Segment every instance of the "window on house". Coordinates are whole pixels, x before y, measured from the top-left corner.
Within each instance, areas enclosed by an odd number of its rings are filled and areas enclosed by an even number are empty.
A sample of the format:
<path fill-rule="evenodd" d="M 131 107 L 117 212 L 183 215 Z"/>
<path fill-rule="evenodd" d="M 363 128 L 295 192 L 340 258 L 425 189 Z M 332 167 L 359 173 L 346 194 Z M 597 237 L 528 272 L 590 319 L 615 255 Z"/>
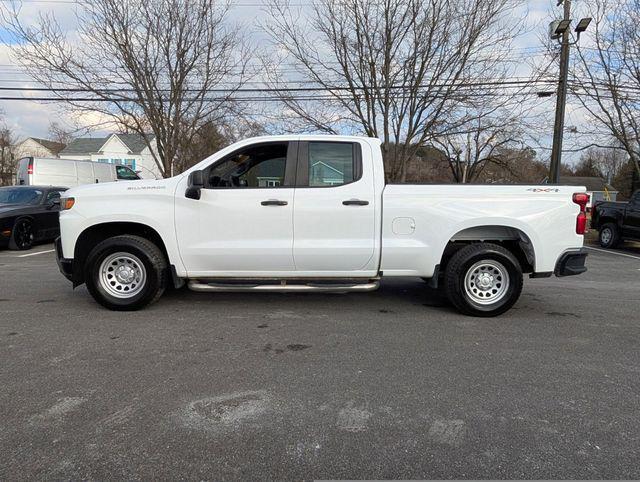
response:
<path fill-rule="evenodd" d="M 124 159 L 122 164 L 134 170 L 136 169 L 136 160 L 134 159 Z"/>
<path fill-rule="evenodd" d="M 281 186 L 284 182 L 286 166 L 287 149 L 288 143 L 271 143 L 248 147 L 236 152 L 211 167 L 207 176 L 209 188 L 271 188 Z"/>
<path fill-rule="evenodd" d="M 356 175 L 354 151 L 354 144 L 350 143 L 324 142 L 309 142 L 308 153 L 309 187 L 338 186 L 352 182 L 357 179 Z"/>
<path fill-rule="evenodd" d="M 110 160 L 106 158 L 100 158 L 99 157 L 98 162 L 103 163 L 110 163 Z"/>

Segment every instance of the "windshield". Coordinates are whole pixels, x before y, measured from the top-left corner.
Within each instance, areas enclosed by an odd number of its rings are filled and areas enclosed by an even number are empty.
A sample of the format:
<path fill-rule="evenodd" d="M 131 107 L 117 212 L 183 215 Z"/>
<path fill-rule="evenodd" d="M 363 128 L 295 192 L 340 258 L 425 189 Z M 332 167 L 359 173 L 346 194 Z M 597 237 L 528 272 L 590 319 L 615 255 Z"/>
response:
<path fill-rule="evenodd" d="M 38 204 L 42 198 L 43 191 L 38 189 L 22 188 L 0 188 L 0 204 Z"/>

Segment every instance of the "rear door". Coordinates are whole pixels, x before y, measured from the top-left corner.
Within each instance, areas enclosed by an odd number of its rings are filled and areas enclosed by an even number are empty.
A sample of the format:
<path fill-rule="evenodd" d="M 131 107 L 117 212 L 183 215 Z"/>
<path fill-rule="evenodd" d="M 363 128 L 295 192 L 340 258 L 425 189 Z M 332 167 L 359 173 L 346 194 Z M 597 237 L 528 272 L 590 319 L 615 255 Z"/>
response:
<path fill-rule="evenodd" d="M 23 158 L 19 160 L 17 164 L 16 183 L 18 185 L 30 185 L 29 178 L 29 165 L 33 162 L 33 158 L 26 157 L 28 158 Z"/>
<path fill-rule="evenodd" d="M 368 145 L 359 142 L 309 141 L 300 143 L 294 209 L 294 234 L 293 253 L 296 270 L 302 277 L 306 271 L 311 276 L 319 274 L 326 276 L 375 275 L 377 270 L 376 249 L 376 203 L 372 161 Z"/>

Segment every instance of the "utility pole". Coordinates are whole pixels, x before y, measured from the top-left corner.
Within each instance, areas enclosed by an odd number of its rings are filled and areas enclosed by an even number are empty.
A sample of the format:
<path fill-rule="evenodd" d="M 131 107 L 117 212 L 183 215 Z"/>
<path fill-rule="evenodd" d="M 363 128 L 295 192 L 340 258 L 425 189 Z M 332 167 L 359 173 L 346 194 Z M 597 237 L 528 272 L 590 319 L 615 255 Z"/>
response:
<path fill-rule="evenodd" d="M 566 106 L 567 88 L 568 73 L 570 52 L 570 28 L 565 28 L 562 34 L 560 65 L 560 76 L 558 88 L 554 128 L 554 134 L 551 158 L 549 180 L 550 183 L 558 183 L 560 173 L 565 115 Z M 571 0 L 564 0 L 564 21 L 570 21 L 571 5 Z"/>

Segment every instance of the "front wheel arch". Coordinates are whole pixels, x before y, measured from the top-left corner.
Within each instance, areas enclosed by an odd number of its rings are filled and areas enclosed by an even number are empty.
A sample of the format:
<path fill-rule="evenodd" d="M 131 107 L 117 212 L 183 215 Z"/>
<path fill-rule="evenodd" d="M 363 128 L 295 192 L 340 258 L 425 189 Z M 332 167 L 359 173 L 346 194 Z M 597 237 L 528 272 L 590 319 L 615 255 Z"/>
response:
<path fill-rule="evenodd" d="M 125 235 L 137 236 L 146 239 L 158 247 L 162 252 L 166 259 L 168 259 L 168 253 L 164 242 L 157 230 L 146 224 L 134 222 L 107 222 L 93 225 L 85 229 L 79 236 L 76 241 L 74 251 L 74 261 L 73 265 L 74 273 L 74 285 L 79 285 L 85 282 L 84 269 L 84 265 L 91 250 L 102 241 L 108 238 Z"/>
<path fill-rule="evenodd" d="M 165 290 L 168 284 L 168 278 L 167 259 L 158 246 L 146 239 L 138 236 L 128 235 L 121 235 L 105 239 L 92 249 L 87 258 L 84 268 L 84 276 L 88 290 L 96 301 L 110 310 L 123 311 L 131 311 L 140 309 L 158 300 Z M 124 268 L 121 276 L 117 274 L 119 268 Z M 110 267 L 108 278 L 105 272 Z"/>

